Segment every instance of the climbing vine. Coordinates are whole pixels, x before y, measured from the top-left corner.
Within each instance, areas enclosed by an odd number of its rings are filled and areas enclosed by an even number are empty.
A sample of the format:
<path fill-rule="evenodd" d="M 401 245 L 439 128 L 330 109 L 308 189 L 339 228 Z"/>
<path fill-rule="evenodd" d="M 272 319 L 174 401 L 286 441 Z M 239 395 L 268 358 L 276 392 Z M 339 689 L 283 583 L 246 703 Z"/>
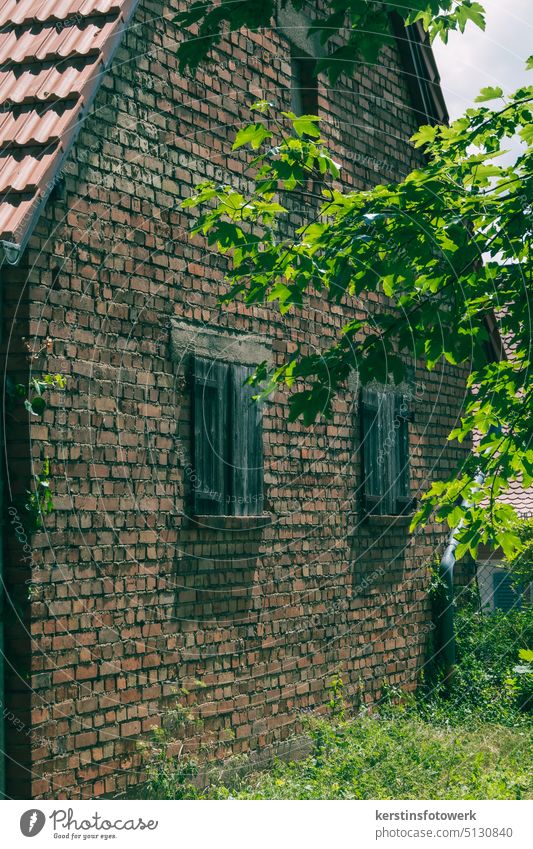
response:
<path fill-rule="evenodd" d="M 60 374 L 45 373 L 39 377 L 34 377 L 26 384 L 7 381 L 5 394 L 7 411 L 13 411 L 17 404 L 23 401 L 24 407 L 32 418 L 41 418 L 49 406 L 46 393 L 52 390 L 64 390 L 66 386 L 66 379 Z M 28 532 L 35 532 L 43 527 L 43 517 L 53 512 L 54 504 L 51 488 L 51 466 L 49 458 L 44 458 L 40 470 L 33 473 L 29 489 L 26 490 L 22 505 L 23 522 Z"/>

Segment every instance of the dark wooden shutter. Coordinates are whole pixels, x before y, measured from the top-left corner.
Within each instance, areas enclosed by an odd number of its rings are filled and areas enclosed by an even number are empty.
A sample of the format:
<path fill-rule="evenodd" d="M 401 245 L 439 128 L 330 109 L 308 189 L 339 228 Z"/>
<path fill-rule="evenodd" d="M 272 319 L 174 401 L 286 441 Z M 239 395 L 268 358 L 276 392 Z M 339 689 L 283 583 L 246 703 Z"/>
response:
<path fill-rule="evenodd" d="M 230 483 L 232 511 L 235 515 L 260 515 L 263 511 L 263 456 L 262 433 L 262 405 L 253 400 L 256 389 L 246 384 L 246 379 L 255 372 L 255 367 L 235 364 L 231 368 L 230 398 L 231 419 L 230 423 L 231 441 Z"/>
<path fill-rule="evenodd" d="M 377 389 L 365 387 L 362 391 L 361 402 L 361 429 L 364 483 L 363 493 L 364 501 L 364 508 L 367 513 L 382 513 L 383 481 L 383 471 L 385 467 L 384 459 L 380 454 L 380 449 L 382 429 L 382 424 L 379 395 Z"/>
<path fill-rule="evenodd" d="M 497 570 L 493 575 L 494 608 L 507 612 L 513 609 L 519 609 L 521 605 L 521 597 L 513 585 L 512 576 L 508 573 L 502 570 Z"/>
<path fill-rule="evenodd" d="M 383 497 L 381 510 L 382 514 L 392 515 L 396 514 L 396 493 L 397 467 L 396 456 L 398 435 L 396 421 L 396 395 L 391 389 L 385 388 L 380 393 L 380 435 L 379 454 L 382 458 L 381 472 Z"/>
<path fill-rule="evenodd" d="M 228 507 L 228 488 L 227 484 L 228 470 L 228 390 L 229 364 L 194 357 L 193 363 L 194 405 L 194 475 L 192 479 L 193 499 L 193 510 L 196 515 L 225 515 Z"/>
<path fill-rule="evenodd" d="M 400 393 L 394 394 L 395 415 L 394 419 L 395 433 L 394 447 L 391 453 L 392 462 L 391 469 L 391 475 L 392 485 L 391 489 L 393 514 L 401 514 L 409 511 L 412 506 L 412 499 L 410 491 L 409 446 L 409 434 L 408 423 L 411 419 L 410 407 L 408 397 Z"/>
<path fill-rule="evenodd" d="M 409 455 L 409 441 L 408 422 L 411 416 L 407 396 L 394 391 L 393 388 L 376 386 L 371 388 L 365 387 L 362 392 L 362 408 L 361 412 L 363 452 L 364 496 L 364 508 L 369 514 L 388 515 L 395 515 L 407 512 L 411 508 L 412 502 L 410 490 Z"/>
<path fill-rule="evenodd" d="M 432 124 L 439 123 L 446 124 L 448 120 L 448 114 L 439 83 L 440 79 L 434 57 L 430 48 L 427 35 L 424 31 L 420 22 L 406 27 L 399 13 L 392 13 L 391 18 L 394 32 L 402 63 L 406 72 L 406 79 L 415 108 L 419 114 L 419 123 L 423 121 Z"/>

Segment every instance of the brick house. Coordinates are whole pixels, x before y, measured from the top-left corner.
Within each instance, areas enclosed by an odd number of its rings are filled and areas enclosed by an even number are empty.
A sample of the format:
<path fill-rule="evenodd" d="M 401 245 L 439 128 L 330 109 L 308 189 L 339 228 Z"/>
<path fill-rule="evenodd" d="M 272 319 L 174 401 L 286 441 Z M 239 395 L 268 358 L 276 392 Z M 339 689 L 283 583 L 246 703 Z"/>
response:
<path fill-rule="evenodd" d="M 407 416 L 396 412 L 397 398 L 376 390 L 363 397 L 354 383 L 336 400 L 333 420 L 307 429 L 287 422 L 287 398 L 281 393 L 251 414 L 241 379 L 261 358 L 277 362 L 296 342 L 318 350 L 333 339 L 348 317 L 380 308 L 374 301 L 330 307 L 313 297 L 303 309 L 282 319 L 275 311 L 236 304 L 220 310 L 216 300 L 224 288 L 222 259 L 188 234 L 189 220 L 179 205 L 200 179 L 244 180 L 245 154 L 231 154 L 230 140 L 256 98 L 268 97 L 284 108 L 319 109 L 327 141 L 341 161 L 344 184 L 362 187 L 401 177 L 422 160 L 407 141 L 420 123 L 447 118 L 431 53 L 416 31 L 401 33 L 376 66 L 359 65 L 333 89 L 310 73 L 318 48 L 306 34 L 306 22 L 287 12 L 269 32 L 232 34 L 195 78 L 179 75 L 175 51 L 181 37 L 171 19 L 178 3 L 124 0 L 6 1 L 0 7 L 0 219 L 4 380 L 25 384 L 44 372 L 65 375 L 68 388 L 47 394 L 48 407 L 41 416 L 29 416 L 21 405 L 6 410 L 3 531 L 4 633 L 2 682 L 5 794 L 23 798 L 86 798 L 123 793 L 143 775 L 137 741 L 159 722 L 177 688 L 203 727 L 186 729 L 186 747 L 194 753 L 202 743 L 214 756 L 275 748 L 298 731 L 298 713 L 322 707 L 329 676 L 341 667 L 349 703 L 379 699 L 383 681 L 414 689 L 431 632 L 428 573 L 445 533 L 437 526 L 409 536 L 407 514 L 419 489 L 456 466 L 466 449 L 445 444 L 461 405 L 465 380 L 447 366 L 428 375 L 414 363 Z M 17 504 L 48 459 L 55 508 L 35 534 L 26 530 Z M 371 471 L 373 453 L 395 421 L 387 486 Z"/>

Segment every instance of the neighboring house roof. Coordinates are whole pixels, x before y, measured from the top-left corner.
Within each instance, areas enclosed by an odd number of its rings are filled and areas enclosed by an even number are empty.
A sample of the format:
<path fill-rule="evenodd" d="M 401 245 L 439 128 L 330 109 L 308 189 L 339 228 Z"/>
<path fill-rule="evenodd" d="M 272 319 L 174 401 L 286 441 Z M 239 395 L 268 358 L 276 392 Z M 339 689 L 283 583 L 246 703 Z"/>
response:
<path fill-rule="evenodd" d="M 522 519 L 533 517 L 533 485 L 525 490 L 519 482 L 511 482 L 509 490 L 500 497 L 500 501 L 504 503 L 509 504 L 515 509 L 518 516 Z M 516 342 L 509 334 L 501 336 L 498 330 L 498 338 L 501 352 L 501 357 L 512 361 L 516 348 Z M 497 322 L 503 314 L 499 313 L 492 318 L 495 325 L 495 333 L 498 329 Z"/>
<path fill-rule="evenodd" d="M 514 507 L 518 516 L 522 519 L 533 518 L 533 487 L 525 489 L 517 482 L 512 482 L 508 491 L 501 496 L 499 500 L 504 503 L 509 504 Z"/>
<path fill-rule="evenodd" d="M 139 0 L 0 0 L 0 239 L 7 261 L 12 264 L 17 262 L 41 210 L 55 183 L 104 75 Z"/>
<path fill-rule="evenodd" d="M 501 334 L 498 319 L 502 317 L 503 312 L 493 313 L 488 314 L 485 319 L 486 325 L 489 335 L 489 342 L 487 348 L 487 354 L 489 361 L 512 360 L 516 344 L 511 336 Z M 499 501 L 512 506 L 521 519 L 533 518 L 533 486 L 525 489 L 519 481 L 511 483 L 508 490 L 499 497 Z M 474 445 L 479 444 L 479 434 L 474 434 Z"/>

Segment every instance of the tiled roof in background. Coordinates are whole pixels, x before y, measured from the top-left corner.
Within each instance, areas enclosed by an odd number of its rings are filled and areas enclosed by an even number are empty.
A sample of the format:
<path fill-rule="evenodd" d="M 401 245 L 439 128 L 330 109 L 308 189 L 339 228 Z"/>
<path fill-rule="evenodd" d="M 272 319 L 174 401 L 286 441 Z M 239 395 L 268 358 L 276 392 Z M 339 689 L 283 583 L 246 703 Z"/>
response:
<path fill-rule="evenodd" d="M 498 500 L 502 502 L 510 505 L 515 509 L 518 516 L 523 519 L 528 518 L 533 518 L 533 486 L 525 490 L 519 482 L 511 482 L 509 490 L 501 495 Z"/>
<path fill-rule="evenodd" d="M 53 187 L 54 181 L 75 139 L 82 122 L 137 4 L 138 0 L 0 0 L 0 237 L 8 262 L 16 263 L 42 206 Z"/>
<path fill-rule="evenodd" d="M 489 358 L 495 361 L 503 359 L 512 360 L 516 349 L 516 343 L 512 336 L 501 333 L 501 328 L 507 309 L 503 307 L 495 313 L 488 314 L 485 318 L 491 345 Z M 523 519 L 533 517 L 533 485 L 525 489 L 520 481 L 513 481 L 510 485 L 508 490 L 499 496 L 498 501 L 511 505 L 515 509 L 518 516 Z M 481 439 L 479 432 L 474 434 L 473 441 L 474 447 L 478 447 Z"/>
<path fill-rule="evenodd" d="M 525 490 L 519 481 L 511 483 L 508 491 L 502 494 L 499 499 L 501 502 L 509 504 L 515 509 L 518 516 L 523 519 L 533 517 L 533 485 Z M 517 343 L 510 334 L 501 334 L 499 321 L 503 322 L 506 311 L 503 307 L 493 318 L 494 328 L 498 338 L 496 347 L 500 346 L 501 356 L 506 359 L 513 360 L 517 345 Z"/>

